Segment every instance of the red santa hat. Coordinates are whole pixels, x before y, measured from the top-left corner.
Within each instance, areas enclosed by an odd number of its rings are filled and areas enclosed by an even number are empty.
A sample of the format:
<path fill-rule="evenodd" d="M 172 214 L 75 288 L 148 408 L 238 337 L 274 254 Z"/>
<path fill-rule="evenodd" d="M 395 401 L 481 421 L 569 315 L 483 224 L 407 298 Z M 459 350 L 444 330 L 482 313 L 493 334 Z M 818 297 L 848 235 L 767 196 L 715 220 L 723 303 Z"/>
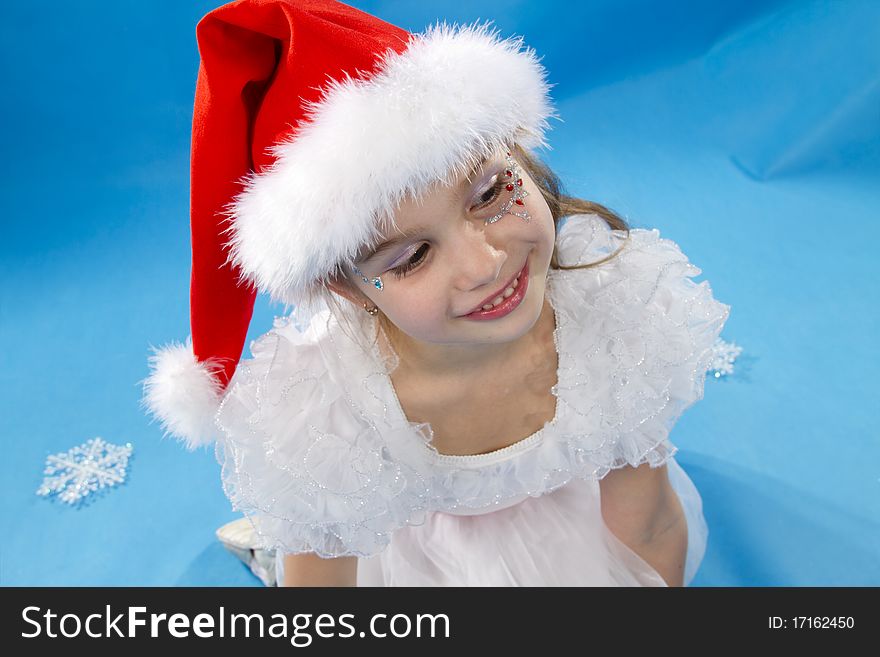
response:
<path fill-rule="evenodd" d="M 501 39 L 484 24 L 458 26 L 439 23 L 416 35 L 334 0 L 237 0 L 209 12 L 196 27 L 201 60 L 196 87 L 191 154 L 191 340 L 159 348 L 150 359 L 151 373 L 145 381 L 145 404 L 166 430 L 192 449 L 215 438 L 213 418 L 241 355 L 258 290 L 295 307 L 366 246 L 378 244 L 398 201 L 410 194 L 418 196 L 439 180 L 450 182 L 468 172 L 486 156 L 517 143 L 526 148 L 543 147 L 547 119 L 554 115 L 544 70 L 533 50 L 523 47 L 521 38 Z"/>

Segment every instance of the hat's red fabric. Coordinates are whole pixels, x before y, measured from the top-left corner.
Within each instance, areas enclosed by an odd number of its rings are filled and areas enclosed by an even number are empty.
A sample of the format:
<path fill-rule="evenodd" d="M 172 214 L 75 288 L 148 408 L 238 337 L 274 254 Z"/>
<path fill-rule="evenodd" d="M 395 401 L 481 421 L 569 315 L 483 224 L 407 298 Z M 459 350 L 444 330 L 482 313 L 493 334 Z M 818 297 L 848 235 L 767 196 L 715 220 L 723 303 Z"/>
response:
<path fill-rule="evenodd" d="M 227 204 L 241 189 L 241 178 L 250 170 L 260 171 L 273 163 L 269 147 L 294 133 L 303 117 L 304 101 L 317 101 L 329 77 L 368 77 L 373 74 L 378 55 L 390 48 L 400 52 L 407 47 L 408 32 L 347 5 L 329 0 L 238 0 L 208 13 L 196 27 L 200 59 L 194 110 L 191 161 L 191 236 L 192 240 L 191 317 L 194 356 L 200 361 L 211 358 L 223 367 L 217 373 L 223 388 L 231 378 L 242 353 L 257 290 L 241 280 L 240 274 L 227 260 L 224 235 Z"/>

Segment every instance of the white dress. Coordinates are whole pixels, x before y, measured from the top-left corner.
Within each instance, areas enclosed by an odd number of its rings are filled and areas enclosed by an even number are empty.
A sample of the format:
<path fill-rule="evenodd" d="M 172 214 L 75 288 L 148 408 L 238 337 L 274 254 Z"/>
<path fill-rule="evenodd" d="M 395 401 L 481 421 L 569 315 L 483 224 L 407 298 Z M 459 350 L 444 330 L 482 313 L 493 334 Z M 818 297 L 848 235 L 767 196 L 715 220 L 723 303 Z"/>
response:
<path fill-rule="evenodd" d="M 701 398 L 713 343 L 728 317 L 729 307 L 713 299 L 710 283 L 690 280 L 700 273 L 672 241 L 660 238 L 658 230 L 633 229 L 624 250 L 610 261 L 584 270 L 550 270 L 546 290 L 557 321 L 553 336 L 559 358 L 555 417 L 536 433 L 499 451 L 471 456 L 443 455 L 432 448 L 430 425 L 407 420 L 389 377 L 398 361 L 374 317 L 353 311 L 347 331 L 331 309 L 299 310 L 252 344 L 253 358 L 240 362 L 215 419 L 220 432 L 217 447 L 225 493 L 252 521 L 262 547 L 277 550 L 276 578 L 283 582 L 283 556 L 288 553 L 314 552 L 324 557 L 358 556 L 358 586 L 666 586 L 659 573 L 607 530 L 600 511 L 600 480 L 614 467 L 667 464 L 671 483 L 681 499 L 689 528 L 684 583 L 690 584 L 703 558 L 708 532 L 698 491 L 673 457 L 677 450 L 667 436 L 682 412 Z M 558 261 L 564 265 L 595 262 L 617 249 L 626 234 L 612 230 L 595 214 L 570 215 L 557 238 Z M 384 359 L 376 341 L 381 339 L 391 357 Z"/>

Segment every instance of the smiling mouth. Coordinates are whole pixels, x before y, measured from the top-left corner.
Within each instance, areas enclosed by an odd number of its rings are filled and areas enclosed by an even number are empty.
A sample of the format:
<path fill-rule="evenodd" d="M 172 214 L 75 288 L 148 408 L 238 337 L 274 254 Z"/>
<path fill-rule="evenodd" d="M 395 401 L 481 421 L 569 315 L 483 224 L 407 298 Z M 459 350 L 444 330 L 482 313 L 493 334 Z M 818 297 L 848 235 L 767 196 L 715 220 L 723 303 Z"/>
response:
<path fill-rule="evenodd" d="M 491 305 L 494 299 L 501 297 L 501 302 L 497 305 L 503 305 L 505 301 L 508 297 L 504 297 L 504 293 L 508 288 L 513 287 L 513 282 L 520 278 L 519 283 L 523 283 L 521 279 L 526 268 L 528 261 L 526 263 L 499 292 L 489 297 L 476 307 L 464 315 L 463 316 L 473 315 L 474 314 L 484 310 L 484 305 Z"/>

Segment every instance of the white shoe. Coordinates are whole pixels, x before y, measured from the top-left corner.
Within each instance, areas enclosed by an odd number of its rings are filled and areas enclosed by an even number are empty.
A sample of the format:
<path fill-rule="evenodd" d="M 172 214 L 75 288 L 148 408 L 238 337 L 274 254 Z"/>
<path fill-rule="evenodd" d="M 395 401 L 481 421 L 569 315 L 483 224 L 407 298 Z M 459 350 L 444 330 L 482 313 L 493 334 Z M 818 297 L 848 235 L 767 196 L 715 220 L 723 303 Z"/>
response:
<path fill-rule="evenodd" d="M 236 556 L 267 586 L 271 587 L 276 586 L 275 559 L 275 551 L 259 547 L 259 541 L 251 523 L 245 516 L 237 520 L 228 523 L 216 530 L 216 535 L 225 548 Z"/>

